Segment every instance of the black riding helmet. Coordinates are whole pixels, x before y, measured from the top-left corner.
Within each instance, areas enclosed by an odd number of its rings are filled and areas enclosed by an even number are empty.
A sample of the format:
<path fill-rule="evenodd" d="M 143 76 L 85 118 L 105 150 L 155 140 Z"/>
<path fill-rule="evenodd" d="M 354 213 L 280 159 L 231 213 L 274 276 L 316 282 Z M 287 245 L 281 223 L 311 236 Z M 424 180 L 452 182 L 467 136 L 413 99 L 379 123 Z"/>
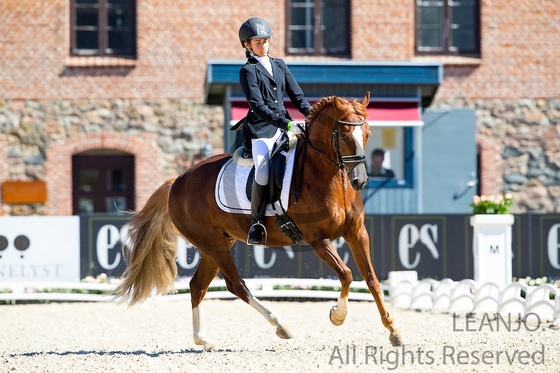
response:
<path fill-rule="evenodd" d="M 250 18 L 242 24 L 239 30 L 239 38 L 242 46 L 244 47 L 243 43 L 246 41 L 257 38 L 266 38 L 272 36 L 273 32 L 267 22 L 260 18 L 255 17 Z"/>

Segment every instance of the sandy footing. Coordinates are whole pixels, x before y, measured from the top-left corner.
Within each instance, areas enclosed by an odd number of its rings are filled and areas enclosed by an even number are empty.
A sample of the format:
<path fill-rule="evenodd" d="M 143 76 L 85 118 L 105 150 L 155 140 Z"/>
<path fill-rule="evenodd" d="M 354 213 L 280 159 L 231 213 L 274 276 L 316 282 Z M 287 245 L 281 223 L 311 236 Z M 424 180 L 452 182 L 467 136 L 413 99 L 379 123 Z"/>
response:
<path fill-rule="evenodd" d="M 479 315 L 473 319 L 429 312 L 419 312 L 389 308 L 399 328 L 407 334 L 411 344 L 395 349 L 389 342 L 389 333 L 381 324 L 378 312 L 373 302 L 350 302 L 347 319 L 343 326 L 332 326 L 328 314 L 335 301 L 309 302 L 287 302 L 263 301 L 266 305 L 279 314 L 290 326 L 295 335 L 294 339 L 282 340 L 276 336 L 274 328 L 256 311 L 240 300 L 206 300 L 202 305 L 202 319 L 204 328 L 217 347 L 216 351 L 204 351 L 193 343 L 190 305 L 188 301 L 149 302 L 133 307 L 111 303 L 65 303 L 0 306 L 0 372 L 159 372 L 376 372 L 381 371 L 416 372 L 560 372 L 560 331 L 533 317 L 527 324 L 502 319 L 492 320 L 492 315 Z"/>

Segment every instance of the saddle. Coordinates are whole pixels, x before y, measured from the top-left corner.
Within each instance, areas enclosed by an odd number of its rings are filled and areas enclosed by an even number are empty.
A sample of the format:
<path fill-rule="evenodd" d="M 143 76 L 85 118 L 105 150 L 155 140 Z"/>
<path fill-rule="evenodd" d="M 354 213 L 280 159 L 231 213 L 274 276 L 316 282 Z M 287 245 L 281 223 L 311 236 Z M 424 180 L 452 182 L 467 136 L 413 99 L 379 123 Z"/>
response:
<path fill-rule="evenodd" d="M 276 140 L 271 153 L 269 164 L 269 178 L 267 194 L 265 197 L 265 201 L 269 204 L 273 205 L 277 202 L 281 203 L 280 198 L 286 167 L 287 152 L 290 146 L 290 140 L 287 134 L 284 133 Z M 246 194 L 248 199 L 251 200 L 251 191 L 254 179 L 255 169 L 253 165 L 248 177 L 246 187 Z M 251 149 L 244 142 L 242 157 L 246 159 L 252 159 Z"/>
<path fill-rule="evenodd" d="M 293 134 L 283 133 L 273 146 L 269 163 L 269 180 L 268 187 L 265 193 L 265 204 L 269 206 L 267 210 L 267 216 L 276 216 L 275 225 L 296 244 L 304 243 L 302 234 L 288 215 L 284 206 L 288 204 L 293 166 L 293 161 L 295 157 L 295 145 L 298 138 Z M 219 175 L 216 190 L 216 201 L 222 210 L 233 213 L 249 213 L 251 194 L 255 171 L 252 158 L 250 143 L 246 143 L 235 151 L 231 160 L 224 165 Z M 239 188 L 243 185 L 243 191 L 239 195 Z M 289 162 L 289 173 L 286 174 Z M 244 184 L 239 185 L 241 180 Z"/>
<path fill-rule="evenodd" d="M 271 205 L 276 211 L 276 216 L 275 225 L 286 235 L 292 240 L 293 244 L 300 244 L 304 243 L 302 234 L 299 229 L 287 214 L 280 198 L 286 169 L 287 152 L 290 147 L 290 138 L 287 132 L 283 132 L 281 136 L 276 140 L 271 153 L 269 164 L 269 181 L 265 196 L 265 203 Z M 251 192 L 254 178 L 255 168 L 253 165 L 248 177 L 246 189 L 247 198 L 251 200 Z M 246 153 L 247 147 L 244 142 L 243 152 Z"/>

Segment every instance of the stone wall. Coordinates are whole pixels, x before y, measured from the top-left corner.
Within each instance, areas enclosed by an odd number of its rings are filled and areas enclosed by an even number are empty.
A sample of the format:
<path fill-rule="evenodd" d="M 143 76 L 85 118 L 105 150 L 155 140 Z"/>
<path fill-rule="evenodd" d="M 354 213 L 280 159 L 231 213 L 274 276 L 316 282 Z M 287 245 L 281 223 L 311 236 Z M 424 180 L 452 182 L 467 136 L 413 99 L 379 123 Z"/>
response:
<path fill-rule="evenodd" d="M 535 212 L 560 212 L 560 99 L 486 100 L 441 100 L 434 103 L 434 107 L 469 108 L 476 110 L 477 120 L 477 143 L 481 156 L 482 174 L 480 180 L 483 194 L 512 193 L 514 197 L 514 213 Z"/>
<path fill-rule="evenodd" d="M 188 100 L 118 100 L 34 101 L 0 100 L 0 143 L 3 149 L 0 153 L 2 168 L 0 183 L 7 180 L 49 180 L 46 170 L 50 169 L 59 174 L 50 176 L 63 185 L 72 186 L 71 173 L 66 168 L 59 170 L 55 167 L 61 162 L 69 162 L 73 153 L 106 146 L 135 154 L 137 159 L 141 158 L 142 152 L 151 151 L 150 146 L 145 149 L 133 148 L 142 144 L 135 139 L 145 139 L 144 143 L 155 142 L 160 154 L 162 169 L 153 171 L 154 182 L 158 185 L 165 179 L 177 176 L 196 162 L 211 155 L 223 152 L 223 111 L 221 107 L 201 105 Z M 67 209 L 54 206 L 46 210 L 43 204 L 27 205 L 6 205 L 1 208 L 4 214 L 17 215 L 72 214 Z M 67 205 L 71 199 L 70 191 L 64 192 L 59 190 L 51 192 L 50 201 L 54 194 L 64 194 L 61 204 Z M 67 150 L 64 156 L 69 159 L 48 159 L 58 157 L 58 148 Z M 71 139 L 85 139 L 84 144 L 73 144 Z M 140 198 L 136 206 L 141 206 L 146 198 Z M 49 166 L 49 161 L 58 163 Z"/>
<path fill-rule="evenodd" d="M 177 176 L 196 162 L 210 155 L 223 152 L 223 108 L 198 104 L 188 100 L 160 100 L 104 100 L 38 101 L 0 100 L 0 155 L 5 154 L 0 163 L 0 181 L 45 179 L 48 150 L 55 144 L 85 135 L 96 137 L 109 133 L 127 135 L 154 140 L 160 150 L 162 167 L 161 179 Z M 473 108 L 477 113 L 477 143 L 481 157 L 481 170 L 480 180 L 482 194 L 513 193 L 515 203 L 513 212 L 560 212 L 560 99 L 488 100 L 474 100 L 459 99 L 436 101 L 433 106 L 441 108 Z M 3 206 L 4 213 L 11 215 L 48 214 L 43 204 Z M 65 182 L 71 186 L 71 179 Z"/>

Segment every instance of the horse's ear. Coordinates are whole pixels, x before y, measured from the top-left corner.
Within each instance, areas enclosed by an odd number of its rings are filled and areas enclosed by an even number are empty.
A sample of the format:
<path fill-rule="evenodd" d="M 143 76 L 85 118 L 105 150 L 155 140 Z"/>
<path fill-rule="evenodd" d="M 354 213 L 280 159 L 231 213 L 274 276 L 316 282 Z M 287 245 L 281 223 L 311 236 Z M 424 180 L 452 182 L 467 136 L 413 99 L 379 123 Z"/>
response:
<path fill-rule="evenodd" d="M 367 107 L 370 101 L 370 92 L 368 92 L 370 91 L 366 92 L 363 99 L 362 104 L 365 107 Z"/>
<path fill-rule="evenodd" d="M 333 102 L 334 107 L 338 110 L 340 110 L 345 106 L 345 102 L 340 98 L 336 96 L 333 96 L 334 99 Z"/>

